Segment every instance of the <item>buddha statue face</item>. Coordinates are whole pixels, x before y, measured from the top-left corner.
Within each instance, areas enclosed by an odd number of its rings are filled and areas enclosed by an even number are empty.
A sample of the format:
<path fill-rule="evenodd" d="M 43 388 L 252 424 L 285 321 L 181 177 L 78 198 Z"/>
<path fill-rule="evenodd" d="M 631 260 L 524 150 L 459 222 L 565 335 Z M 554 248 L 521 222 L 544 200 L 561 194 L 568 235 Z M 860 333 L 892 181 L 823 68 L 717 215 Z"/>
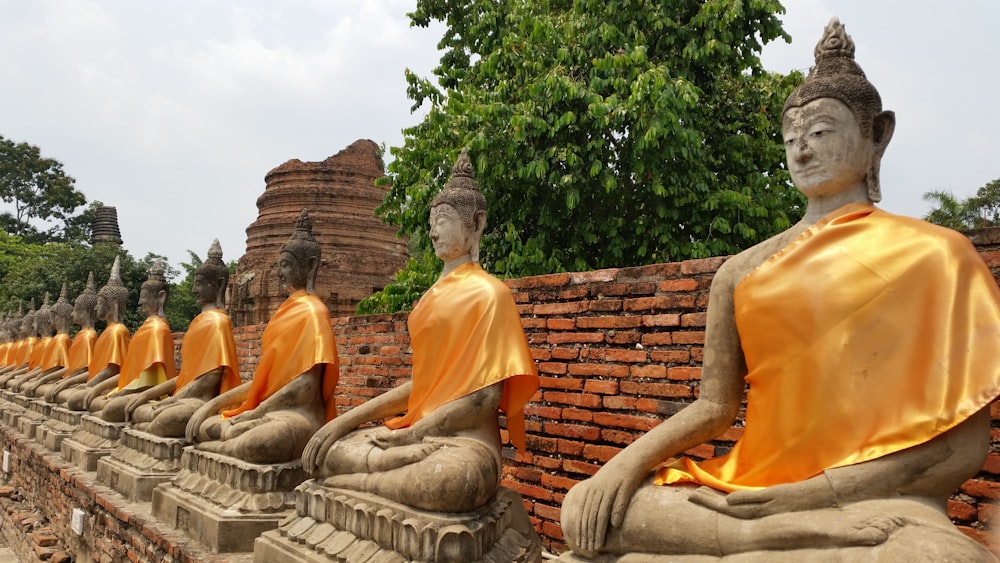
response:
<path fill-rule="evenodd" d="M 95 307 L 95 313 L 98 319 L 105 320 L 107 321 L 112 312 L 112 304 L 104 295 L 98 295 Z"/>
<path fill-rule="evenodd" d="M 448 262 L 456 259 L 464 255 L 470 255 L 473 247 L 478 248 L 480 232 L 475 228 L 477 221 L 467 221 L 456 208 L 448 204 L 439 204 L 430 211 L 430 235 L 436 256 L 443 261 Z"/>
<path fill-rule="evenodd" d="M 147 317 L 157 315 L 163 316 L 163 306 L 166 296 L 165 290 L 158 290 L 153 287 L 147 287 L 145 284 L 140 290 L 138 305 L 141 313 Z"/>
<path fill-rule="evenodd" d="M 211 277 L 201 273 L 195 273 L 192 292 L 200 305 L 215 304 L 218 298 L 220 289 L 218 280 L 213 280 Z"/>
<path fill-rule="evenodd" d="M 811 101 L 802 106 L 787 109 L 783 117 L 782 129 L 789 172 L 796 187 L 808 197 L 829 197 L 865 185 L 865 180 L 876 153 L 872 135 L 864 135 L 857 119 L 848 106 L 834 98 L 820 98 Z"/>
<path fill-rule="evenodd" d="M 278 274 L 279 282 L 289 293 L 306 288 L 311 272 L 315 269 L 314 260 L 304 261 L 294 253 L 283 249 L 280 253 L 278 263 Z"/>

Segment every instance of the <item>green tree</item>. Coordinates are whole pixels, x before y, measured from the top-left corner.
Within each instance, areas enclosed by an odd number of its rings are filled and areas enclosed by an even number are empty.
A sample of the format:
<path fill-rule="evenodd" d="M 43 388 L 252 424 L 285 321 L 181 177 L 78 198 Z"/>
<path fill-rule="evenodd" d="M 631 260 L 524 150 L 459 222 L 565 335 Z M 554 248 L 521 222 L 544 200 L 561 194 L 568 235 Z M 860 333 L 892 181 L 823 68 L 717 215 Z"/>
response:
<path fill-rule="evenodd" d="M 86 197 L 74 188 L 75 180 L 63 171 L 63 165 L 56 160 L 42 157 L 38 147 L 25 143 L 17 143 L 0 136 L 0 199 L 13 206 L 13 212 L 0 213 L 0 224 L 8 234 L 18 235 L 30 242 L 45 242 L 51 240 L 66 241 L 74 225 L 67 223 L 75 210 L 86 203 Z M 57 223 L 43 232 L 32 221 L 53 222 Z"/>
<path fill-rule="evenodd" d="M 923 194 L 923 199 L 934 204 L 934 208 L 923 218 L 932 223 L 960 231 L 964 231 L 977 226 L 979 207 L 972 199 L 959 199 L 949 190 L 933 190 Z"/>
<path fill-rule="evenodd" d="M 803 200 L 789 183 L 780 136 L 780 113 L 785 96 L 802 80 L 798 72 L 786 77 L 764 71 L 758 56 L 763 44 L 786 36 L 776 15 L 783 12 L 780 2 L 723 0 L 655 2 L 632 0 L 419 0 L 410 20 L 421 27 L 440 20 L 448 26 L 438 47 L 445 51 L 436 70 L 437 84 L 408 72 L 408 94 L 416 108 L 429 102 L 429 111 L 421 123 L 406 130 L 404 146 L 390 149 L 394 157 L 384 181 L 390 188 L 378 213 L 424 251 L 430 250 L 427 227 L 429 201 L 444 186 L 460 147 L 468 147 L 489 205 L 489 225 L 481 247 L 484 266 L 503 277 L 643 264 L 734 253 L 790 226 L 802 212 Z"/>
<path fill-rule="evenodd" d="M 201 312 L 201 307 L 193 293 L 193 285 L 195 272 L 203 261 L 195 252 L 188 250 L 190 262 L 182 262 L 181 265 L 184 270 L 185 276 L 180 282 L 171 285 L 170 293 L 166 308 L 166 315 L 173 331 L 186 331 L 192 319 Z"/>
<path fill-rule="evenodd" d="M 967 205 L 972 208 L 976 216 L 976 220 L 974 226 L 979 227 L 993 226 L 1000 225 L 1000 179 L 996 179 L 979 188 L 974 196 L 971 196 L 967 202 Z"/>

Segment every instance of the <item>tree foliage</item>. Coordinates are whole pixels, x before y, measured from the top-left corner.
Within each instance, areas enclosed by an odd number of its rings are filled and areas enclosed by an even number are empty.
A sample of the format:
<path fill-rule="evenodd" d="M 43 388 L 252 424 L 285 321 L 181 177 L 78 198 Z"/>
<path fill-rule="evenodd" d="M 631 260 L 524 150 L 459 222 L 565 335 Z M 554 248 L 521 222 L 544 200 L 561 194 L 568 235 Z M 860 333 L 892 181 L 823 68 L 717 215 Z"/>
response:
<path fill-rule="evenodd" d="M 653 263 L 734 253 L 791 225 L 802 212 L 803 201 L 788 179 L 780 135 L 780 112 L 785 97 L 801 80 L 799 73 L 783 76 L 763 71 L 758 55 L 764 43 L 786 36 L 776 15 L 784 11 L 777 0 L 676 0 L 656 3 L 633 0 L 419 0 L 410 20 L 421 27 L 435 20 L 447 24 L 436 83 L 408 72 L 408 94 L 416 107 L 431 104 L 424 121 L 405 131 L 405 146 L 391 149 L 394 159 L 384 182 L 391 187 L 378 213 L 427 251 L 428 203 L 446 182 L 459 149 L 467 146 L 489 206 L 489 222 L 480 253 L 485 267 L 504 277 Z"/>
<path fill-rule="evenodd" d="M 925 201 L 931 202 L 935 207 L 923 218 L 932 223 L 962 231 L 977 228 L 995 226 L 1000 225 L 1000 179 L 996 179 L 979 188 L 975 194 L 965 199 L 959 199 L 949 190 L 934 190 L 927 192 L 922 196 Z"/>
<path fill-rule="evenodd" d="M 87 202 L 85 196 L 74 188 L 75 180 L 64 172 L 62 164 L 57 160 L 42 157 L 38 147 L 25 143 L 17 143 L 0 136 L 0 199 L 13 206 L 13 212 L 0 213 L 0 223 L 6 233 L 19 236 L 29 242 L 84 240 L 91 233 L 79 231 L 82 219 L 73 220 L 73 212 Z M 42 231 L 37 225 L 38 221 L 56 224 Z"/>

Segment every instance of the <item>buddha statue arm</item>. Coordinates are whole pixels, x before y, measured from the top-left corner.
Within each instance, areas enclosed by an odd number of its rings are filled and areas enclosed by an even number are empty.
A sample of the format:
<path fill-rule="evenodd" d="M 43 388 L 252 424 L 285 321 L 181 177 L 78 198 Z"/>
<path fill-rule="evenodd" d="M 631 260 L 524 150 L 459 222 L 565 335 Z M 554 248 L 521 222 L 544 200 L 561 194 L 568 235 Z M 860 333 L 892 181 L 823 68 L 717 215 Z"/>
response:
<path fill-rule="evenodd" d="M 45 398 L 46 402 L 54 402 L 59 393 L 72 386 L 84 383 L 87 381 L 88 372 L 84 369 L 80 373 L 70 376 L 56 384 L 53 388 L 47 391 Z"/>
<path fill-rule="evenodd" d="M 737 416 L 744 392 L 746 368 L 735 323 L 733 291 L 739 270 L 738 257 L 725 263 L 714 278 L 711 289 L 706 331 L 705 354 L 700 394 L 697 400 L 635 441 L 610 460 L 592 477 L 574 486 L 566 496 L 562 510 L 580 514 L 575 529 L 564 526 L 564 533 L 571 544 L 586 551 L 597 551 L 603 546 L 609 527 L 620 528 L 631 499 L 653 469 L 668 459 L 718 436 L 728 429 Z"/>
<path fill-rule="evenodd" d="M 406 410 L 412 385 L 410 381 L 354 408 L 330 421 L 314 434 L 307 444 L 302 457 L 303 467 L 307 472 L 314 473 L 320 470 L 333 443 L 342 438 L 361 425 L 370 422 L 379 421 L 391 416 L 398 415 Z"/>
<path fill-rule="evenodd" d="M 67 368 L 63 367 L 59 367 L 54 370 L 42 375 L 42 376 L 38 381 L 39 385 L 60 379 L 65 373 Z"/>
<path fill-rule="evenodd" d="M 125 407 L 125 416 L 127 421 L 131 420 L 132 413 L 140 406 L 156 399 L 172 394 L 176 387 L 176 379 L 174 378 L 136 394 Z"/>
<path fill-rule="evenodd" d="M 116 364 L 109 364 L 94 376 L 91 380 L 87 382 L 87 386 L 92 387 L 100 384 L 110 378 L 114 377 L 116 378 L 120 372 L 120 366 Z"/>
<path fill-rule="evenodd" d="M 208 419 L 219 414 L 221 411 L 235 407 L 243 403 L 247 398 L 250 387 L 250 382 L 246 382 L 208 401 L 193 414 L 186 427 L 185 434 L 186 438 L 189 442 L 194 443 L 198 441 L 198 433 L 204 422 Z"/>
<path fill-rule="evenodd" d="M 803 481 L 754 490 L 739 491 L 724 495 L 702 489 L 691 495 L 691 501 L 725 514 L 744 519 L 760 518 L 774 514 L 837 507 L 867 500 L 900 497 L 915 497 L 943 503 L 949 494 L 981 467 L 988 450 L 990 427 L 988 409 L 984 408 L 954 428 L 922 444 L 869 461 L 826 470 L 822 474 Z"/>
<path fill-rule="evenodd" d="M 461 435 L 469 430 L 473 431 L 483 428 L 484 417 L 492 417 L 496 418 L 503 389 L 503 383 L 496 383 L 454 400 L 445 403 L 409 427 L 397 429 L 381 428 L 372 433 L 371 440 L 382 449 L 419 443 L 426 437 L 448 437 Z"/>
<path fill-rule="evenodd" d="M 89 408 L 90 404 L 96 399 L 114 390 L 117 386 L 117 378 L 108 378 L 93 386 L 92 386 L 84 402 L 84 406 Z"/>

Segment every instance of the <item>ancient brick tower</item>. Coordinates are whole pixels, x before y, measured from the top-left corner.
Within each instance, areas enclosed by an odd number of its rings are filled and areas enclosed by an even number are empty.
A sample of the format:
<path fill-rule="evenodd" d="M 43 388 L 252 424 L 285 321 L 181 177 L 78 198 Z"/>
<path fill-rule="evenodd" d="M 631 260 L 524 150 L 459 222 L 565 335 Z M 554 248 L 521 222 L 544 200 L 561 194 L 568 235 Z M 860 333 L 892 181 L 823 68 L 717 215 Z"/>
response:
<path fill-rule="evenodd" d="M 358 140 L 337 154 L 319 162 L 303 162 L 293 158 L 265 175 L 266 191 L 256 200 L 260 215 L 247 229 L 247 247 L 230 282 L 230 314 L 236 326 L 266 322 L 287 296 L 278 283 L 276 264 L 280 249 L 293 232 L 296 220 L 303 208 L 307 209 L 313 224 L 313 233 L 322 248 L 322 261 L 316 283 L 316 293 L 328 306 L 333 317 L 352 315 L 358 302 L 394 279 L 395 273 L 405 265 L 408 257 L 406 241 L 396 238 L 396 228 L 383 224 L 374 214 L 374 210 L 382 201 L 386 189 L 375 186 L 375 179 L 384 175 L 377 144 L 369 140 Z"/>

